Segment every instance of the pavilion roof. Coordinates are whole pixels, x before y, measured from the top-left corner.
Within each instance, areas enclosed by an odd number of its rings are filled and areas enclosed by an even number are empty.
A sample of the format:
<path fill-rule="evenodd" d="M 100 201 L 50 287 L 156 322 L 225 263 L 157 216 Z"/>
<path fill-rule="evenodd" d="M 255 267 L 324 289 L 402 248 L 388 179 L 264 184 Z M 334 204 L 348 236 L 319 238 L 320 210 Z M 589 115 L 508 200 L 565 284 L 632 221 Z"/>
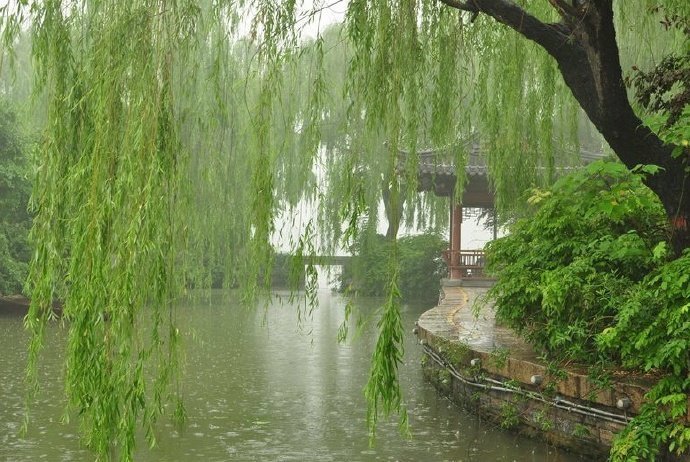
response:
<path fill-rule="evenodd" d="M 488 182 L 489 173 L 486 160 L 486 156 L 479 139 L 475 134 L 467 140 L 453 146 L 452 149 L 463 149 L 468 153 L 465 169 L 467 180 L 463 197 L 463 205 L 470 207 L 493 207 L 493 192 Z M 418 191 L 432 191 L 439 196 L 450 196 L 456 183 L 456 168 L 452 161 L 451 148 L 422 150 L 417 153 L 419 158 L 418 169 Z M 604 157 L 604 152 L 579 150 L 580 165 L 564 165 L 556 168 L 560 173 L 578 169 L 582 166 Z M 402 171 L 407 153 L 401 151 L 399 161 L 400 169 Z"/>

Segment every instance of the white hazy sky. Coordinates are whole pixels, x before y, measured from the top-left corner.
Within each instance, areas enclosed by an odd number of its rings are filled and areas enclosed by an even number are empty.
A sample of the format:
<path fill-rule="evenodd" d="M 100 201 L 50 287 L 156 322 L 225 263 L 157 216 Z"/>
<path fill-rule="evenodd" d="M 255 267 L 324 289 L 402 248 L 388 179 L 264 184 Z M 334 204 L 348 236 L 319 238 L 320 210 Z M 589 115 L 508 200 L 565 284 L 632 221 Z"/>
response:
<path fill-rule="evenodd" d="M 325 0 L 321 1 L 305 0 L 301 7 L 298 16 L 306 19 L 299 20 L 298 26 L 301 30 L 302 37 L 316 37 L 319 31 L 324 29 L 329 25 L 338 22 L 343 22 L 348 4 L 348 0 Z M 319 10 L 311 19 L 307 19 L 310 13 L 315 10 Z"/>

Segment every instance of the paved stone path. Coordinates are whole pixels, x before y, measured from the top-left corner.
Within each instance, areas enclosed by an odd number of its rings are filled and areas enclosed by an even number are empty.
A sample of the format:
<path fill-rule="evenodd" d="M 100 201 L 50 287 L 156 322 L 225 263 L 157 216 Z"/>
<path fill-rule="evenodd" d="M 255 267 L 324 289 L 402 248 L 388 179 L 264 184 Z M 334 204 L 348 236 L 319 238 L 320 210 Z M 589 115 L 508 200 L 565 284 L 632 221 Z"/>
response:
<path fill-rule="evenodd" d="M 492 374 L 519 381 L 523 384 L 530 384 L 532 376 L 537 375 L 544 377 L 548 376 L 548 366 L 544 361 L 539 359 L 531 347 L 508 328 L 496 324 L 494 306 L 482 299 L 488 289 L 479 287 L 443 286 L 439 306 L 422 314 L 418 322 L 419 337 L 431 345 L 438 339 L 465 344 L 477 358 L 490 358 L 492 352 L 499 350 L 508 354 L 506 364 L 492 366 L 489 361 L 482 362 L 482 367 Z M 623 371 L 613 371 L 612 387 L 601 388 L 596 382 L 590 380 L 585 366 L 570 364 L 563 368 L 567 377 L 556 381 L 556 391 L 565 396 L 583 400 L 589 404 L 602 405 L 615 409 L 618 397 L 625 396 L 633 401 L 629 412 L 638 413 L 644 395 L 651 385 L 659 377 L 643 376 Z"/>
<path fill-rule="evenodd" d="M 439 322 L 444 324 L 442 330 L 446 332 L 447 338 L 454 338 L 466 344 L 475 351 L 489 352 L 499 349 L 506 349 L 510 351 L 512 357 L 524 360 L 536 360 L 536 355 L 528 344 L 514 334 L 510 329 L 496 325 L 494 306 L 482 299 L 488 289 L 477 287 L 444 287 L 441 301 L 439 305 L 440 311 L 433 313 L 436 318 L 432 323 L 441 328 Z M 424 319 L 425 325 L 431 320 L 427 318 Z M 478 310 L 478 317 L 474 314 Z"/>

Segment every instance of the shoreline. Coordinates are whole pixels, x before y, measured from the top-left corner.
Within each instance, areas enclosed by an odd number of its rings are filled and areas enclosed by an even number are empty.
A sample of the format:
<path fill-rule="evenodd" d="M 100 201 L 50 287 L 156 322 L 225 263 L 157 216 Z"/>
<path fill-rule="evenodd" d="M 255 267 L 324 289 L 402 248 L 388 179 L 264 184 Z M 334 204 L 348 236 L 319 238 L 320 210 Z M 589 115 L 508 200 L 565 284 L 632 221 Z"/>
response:
<path fill-rule="evenodd" d="M 577 365 L 562 366 L 556 370 L 540 358 L 528 344 L 509 329 L 496 324 L 493 308 L 489 303 L 482 306 L 478 317 L 474 317 L 472 307 L 486 292 L 487 287 L 470 287 L 453 282 L 442 286 L 439 304 L 419 317 L 415 331 L 425 355 L 422 365 L 425 377 L 443 394 L 459 405 L 491 420 L 504 428 L 544 440 L 554 445 L 597 460 L 606 460 L 614 437 L 639 410 L 645 395 L 657 377 L 614 370 L 608 384 L 597 383 L 589 377 L 586 367 Z M 661 460 L 670 461 L 687 460 L 666 454 Z"/>

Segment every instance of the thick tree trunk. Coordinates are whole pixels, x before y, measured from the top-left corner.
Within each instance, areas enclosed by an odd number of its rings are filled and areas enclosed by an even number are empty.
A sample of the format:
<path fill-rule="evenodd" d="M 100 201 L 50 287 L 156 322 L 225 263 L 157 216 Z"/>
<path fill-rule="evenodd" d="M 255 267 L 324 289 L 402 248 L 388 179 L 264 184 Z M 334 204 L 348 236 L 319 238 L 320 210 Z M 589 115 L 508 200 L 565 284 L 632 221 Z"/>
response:
<path fill-rule="evenodd" d="M 402 218 L 404 207 L 404 201 L 400 197 L 399 190 L 394 190 L 395 186 L 391 186 L 390 182 L 384 180 L 382 187 L 382 196 L 384 205 L 384 209 L 388 223 L 386 238 L 391 239 L 395 239 L 397 236 Z"/>
<path fill-rule="evenodd" d="M 690 248 L 690 230 L 688 227 L 688 217 L 690 217 L 690 200 L 687 198 L 690 193 L 687 189 L 690 185 L 687 174 L 685 170 L 685 165 L 667 165 L 664 171 L 649 178 L 646 183 L 660 198 L 666 210 L 669 221 L 671 233 L 671 241 L 676 255 L 679 256 L 684 249 Z M 656 164 L 664 166 L 661 161 Z"/>
<path fill-rule="evenodd" d="M 470 12 L 487 14 L 543 47 L 556 61 L 564 80 L 587 115 L 623 163 L 630 168 L 640 164 L 653 164 L 664 168 L 661 172 L 648 178 L 645 183 L 657 194 L 664 206 L 669 219 L 673 248 L 678 256 L 683 249 L 690 247 L 690 233 L 687 223 L 690 212 L 690 194 L 685 191 L 687 176 L 686 170 L 689 153 L 686 149 L 681 157 L 673 158 L 672 153 L 675 146 L 667 145 L 636 116 L 629 101 L 623 79 L 613 18 L 612 0 L 586 0 L 572 3 L 564 0 L 549 0 L 561 16 L 563 22 L 556 24 L 545 24 L 511 1 L 505 0 L 439 0 L 450 6 Z"/>
<path fill-rule="evenodd" d="M 640 164 L 653 164 L 664 168 L 661 172 L 647 178 L 646 183 L 659 197 L 665 208 L 670 224 L 672 244 L 677 255 L 690 245 L 690 237 L 686 223 L 690 206 L 690 202 L 684 192 L 687 175 L 685 158 L 673 158 L 672 153 L 674 146 L 664 144 L 659 137 L 643 124 L 630 105 L 623 79 L 613 20 L 612 1 L 589 2 L 571 15 L 565 13 L 564 18 L 575 40 L 567 55 L 557 57 L 558 66 L 566 83 L 591 120 L 623 163 L 630 168 Z"/>

